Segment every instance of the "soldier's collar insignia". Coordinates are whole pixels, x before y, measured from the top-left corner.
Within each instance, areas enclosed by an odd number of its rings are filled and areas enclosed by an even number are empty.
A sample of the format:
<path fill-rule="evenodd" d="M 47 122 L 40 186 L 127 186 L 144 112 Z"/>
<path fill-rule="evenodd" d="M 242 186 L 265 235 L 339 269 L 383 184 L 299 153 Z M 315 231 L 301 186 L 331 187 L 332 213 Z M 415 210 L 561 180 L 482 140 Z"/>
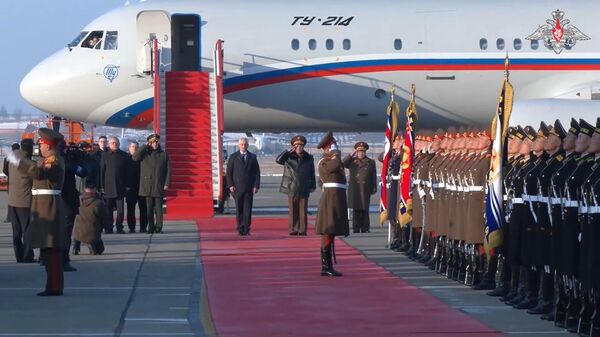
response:
<path fill-rule="evenodd" d="M 545 46 L 549 49 L 553 50 L 556 54 L 560 54 L 565 49 L 569 50 L 573 48 L 578 40 L 590 40 L 590 38 L 573 25 L 569 19 L 565 19 L 565 12 L 558 9 L 552 12 L 552 18 L 546 20 L 546 24 L 538 26 L 537 30 L 525 39 L 530 40 L 542 40 Z"/>
<path fill-rule="evenodd" d="M 556 159 L 558 162 L 562 162 L 564 160 L 564 156 L 563 155 L 560 155 L 556 156 Z"/>

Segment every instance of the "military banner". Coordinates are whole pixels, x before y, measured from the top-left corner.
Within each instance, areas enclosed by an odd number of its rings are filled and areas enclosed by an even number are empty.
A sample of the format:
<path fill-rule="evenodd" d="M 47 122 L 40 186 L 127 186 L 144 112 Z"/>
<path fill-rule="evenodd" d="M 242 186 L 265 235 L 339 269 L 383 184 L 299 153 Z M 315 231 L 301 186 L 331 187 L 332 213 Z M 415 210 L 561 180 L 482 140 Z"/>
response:
<path fill-rule="evenodd" d="M 402 227 L 408 225 L 412 220 L 412 198 L 410 193 L 412 182 L 412 176 L 414 153 L 414 129 L 417 116 L 415 98 L 415 87 L 413 83 L 411 87 L 411 101 L 410 101 L 406 111 L 406 115 L 407 119 L 404 140 L 401 171 L 401 196 L 398 210 L 399 222 Z"/>
<path fill-rule="evenodd" d="M 389 162 L 392 151 L 392 141 L 394 138 L 396 133 L 399 110 L 399 106 L 395 101 L 395 89 L 393 86 L 391 93 L 391 99 L 387 109 L 387 121 L 385 135 L 383 158 L 382 162 L 381 181 L 380 210 L 380 224 L 383 224 L 387 219 L 387 197 L 388 199 L 387 190 L 388 180 L 390 177 L 390 167 Z M 394 190 L 392 193 L 396 193 Z"/>
<path fill-rule="evenodd" d="M 505 153 L 504 154 L 508 126 L 513 104 L 513 88 L 509 81 L 509 60 L 507 56 L 505 63 L 505 74 L 498 102 L 497 112 L 492 122 L 491 133 L 493 141 L 492 149 L 492 153 L 488 178 L 486 195 L 485 232 L 484 246 L 487 254 L 492 256 L 494 248 L 498 247 L 503 243 L 503 238 L 501 229 L 504 221 L 503 202 L 502 193 L 503 195 L 502 181 L 503 177 L 502 170 Z"/>

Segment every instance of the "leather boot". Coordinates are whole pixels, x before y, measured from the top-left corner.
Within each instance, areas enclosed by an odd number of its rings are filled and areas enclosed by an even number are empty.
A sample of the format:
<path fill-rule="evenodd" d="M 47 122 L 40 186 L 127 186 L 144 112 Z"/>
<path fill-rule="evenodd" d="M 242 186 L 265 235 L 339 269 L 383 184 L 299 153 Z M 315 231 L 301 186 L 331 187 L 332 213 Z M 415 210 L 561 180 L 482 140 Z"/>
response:
<path fill-rule="evenodd" d="M 322 265 L 321 276 L 342 276 L 342 274 L 338 272 L 333 269 L 331 246 L 323 248 L 322 247 L 321 254 L 321 259 Z"/>
<path fill-rule="evenodd" d="M 489 257 L 486 261 L 486 256 L 484 255 L 480 257 L 486 262 L 487 267 L 480 282 L 472 287 L 473 289 L 478 290 L 488 290 L 495 289 L 496 286 L 495 281 L 496 270 L 498 261 L 498 257 L 494 255 Z"/>
<path fill-rule="evenodd" d="M 566 316 L 566 308 L 568 301 L 569 296 L 568 293 L 567 286 L 564 281 L 564 277 L 561 275 L 557 275 L 557 283 L 558 289 L 556 298 L 554 316 L 554 320 L 555 326 L 559 327 L 564 328 L 564 324 Z"/>
<path fill-rule="evenodd" d="M 591 297 L 588 292 L 587 294 L 583 295 L 581 302 L 582 303 L 579 315 L 579 320 L 578 324 L 577 333 L 581 336 L 585 336 L 589 335 L 591 322 L 591 317 L 593 314 L 593 307 L 591 301 Z"/>
<path fill-rule="evenodd" d="M 508 292 L 508 288 L 507 284 L 509 279 L 509 272 L 510 268 L 506 268 L 505 259 L 504 255 L 498 253 L 496 270 L 495 277 L 495 282 L 496 288 L 486 293 L 488 296 L 497 297 L 505 296 Z"/>
<path fill-rule="evenodd" d="M 511 275 L 509 283 L 509 290 L 507 294 L 499 299 L 500 301 L 505 302 L 509 301 L 514 297 L 518 295 L 519 283 L 520 273 L 520 269 L 518 265 L 516 265 L 511 267 Z"/>
<path fill-rule="evenodd" d="M 566 307 L 565 314 L 564 328 L 573 333 L 577 332 L 578 325 L 579 319 L 579 313 L 581 309 L 581 300 L 578 293 L 577 289 L 578 285 L 573 280 L 573 286 L 569 293 L 569 300 Z"/>
<path fill-rule="evenodd" d="M 600 300 L 599 296 L 594 294 L 592 297 L 593 305 L 594 310 L 590 320 L 590 331 L 589 336 L 591 337 L 595 337 L 600 336 Z"/>
<path fill-rule="evenodd" d="M 549 273 L 542 272 L 541 279 L 541 292 L 542 298 L 538 302 L 537 306 L 527 311 L 527 313 L 537 315 L 545 315 L 553 312 L 553 296 L 554 288 L 553 275 Z"/>
<path fill-rule="evenodd" d="M 452 240 L 448 243 L 447 252 L 447 259 L 446 264 L 447 266 L 446 271 L 443 275 L 447 278 L 451 278 L 451 276 L 454 270 L 455 266 L 455 253 L 456 249 L 454 240 Z"/>

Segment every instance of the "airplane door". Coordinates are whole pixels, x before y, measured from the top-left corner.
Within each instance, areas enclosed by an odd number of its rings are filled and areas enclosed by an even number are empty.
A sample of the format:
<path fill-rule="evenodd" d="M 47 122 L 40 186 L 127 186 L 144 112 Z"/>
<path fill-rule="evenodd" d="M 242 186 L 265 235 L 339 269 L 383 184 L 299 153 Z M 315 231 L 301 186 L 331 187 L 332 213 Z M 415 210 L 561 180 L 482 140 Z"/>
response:
<path fill-rule="evenodd" d="M 201 18 L 196 14 L 177 14 L 172 16 L 172 29 L 171 34 L 173 42 L 172 57 L 172 71 L 197 71 L 201 70 L 201 30 Z"/>
<path fill-rule="evenodd" d="M 152 47 L 150 40 L 155 37 L 158 39 L 161 58 L 161 64 L 169 70 L 171 57 L 171 23 L 169 14 L 163 11 L 143 11 L 138 14 L 137 19 L 137 45 L 136 49 L 137 71 L 140 74 L 148 74 L 152 71 L 152 66 L 151 62 L 152 58 L 151 53 Z"/>

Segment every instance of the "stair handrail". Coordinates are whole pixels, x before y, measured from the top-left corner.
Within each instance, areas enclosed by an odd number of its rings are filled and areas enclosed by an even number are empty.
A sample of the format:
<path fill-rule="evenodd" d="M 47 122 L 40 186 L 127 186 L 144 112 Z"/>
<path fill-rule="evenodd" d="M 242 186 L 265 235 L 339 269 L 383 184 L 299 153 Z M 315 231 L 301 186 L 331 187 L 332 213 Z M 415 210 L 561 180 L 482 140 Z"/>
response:
<path fill-rule="evenodd" d="M 223 56 L 224 58 L 223 46 L 224 40 L 218 39 L 215 44 L 214 57 L 214 69 L 215 105 L 217 112 L 217 151 L 218 173 L 218 179 L 217 183 L 218 189 L 218 199 L 219 201 L 223 200 L 223 161 L 222 137 L 224 129 L 224 123 L 223 118 L 224 114 L 223 99 Z"/>

